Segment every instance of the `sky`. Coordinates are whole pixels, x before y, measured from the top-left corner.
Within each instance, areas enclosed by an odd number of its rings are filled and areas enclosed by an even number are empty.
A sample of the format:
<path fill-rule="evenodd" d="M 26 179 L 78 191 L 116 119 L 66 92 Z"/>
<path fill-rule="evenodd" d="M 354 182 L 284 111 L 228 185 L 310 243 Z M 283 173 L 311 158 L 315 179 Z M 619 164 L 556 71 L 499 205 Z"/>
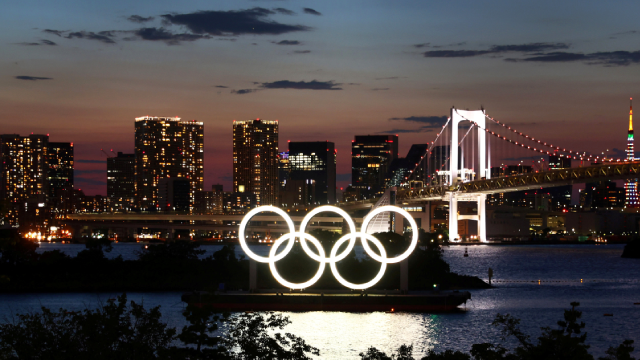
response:
<path fill-rule="evenodd" d="M 232 120 L 261 119 L 280 120 L 280 151 L 286 150 L 287 141 L 334 141 L 337 149 L 338 186 L 346 186 L 351 180 L 350 146 L 354 135 L 398 133 L 401 157 L 412 144 L 432 142 L 451 108 L 486 109 L 488 115 L 547 142 L 582 151 L 618 153 L 625 148 L 630 97 L 640 97 L 640 1 L 561 1 L 298 1 L 294 0 L 216 1 L 25 1 L 4 2 L 0 18 L 0 133 L 50 134 L 50 141 L 75 143 L 75 186 L 89 195 L 106 194 L 106 156 L 100 149 L 132 153 L 134 148 L 134 118 L 141 116 L 173 116 L 205 122 L 205 190 L 217 182 L 232 190 Z"/>

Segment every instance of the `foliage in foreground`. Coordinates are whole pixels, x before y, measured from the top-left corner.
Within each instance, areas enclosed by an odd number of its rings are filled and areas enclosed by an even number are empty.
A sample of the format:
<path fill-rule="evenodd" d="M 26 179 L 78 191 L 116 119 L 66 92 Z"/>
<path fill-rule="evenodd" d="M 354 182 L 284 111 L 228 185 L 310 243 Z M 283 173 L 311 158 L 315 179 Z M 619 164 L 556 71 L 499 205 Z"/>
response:
<path fill-rule="evenodd" d="M 13 322 L 0 324 L 0 359 L 120 359 L 230 359 L 234 360 L 249 359 L 309 359 L 313 356 L 320 356 L 319 350 L 293 334 L 279 332 L 290 323 L 288 317 L 272 313 L 245 313 L 234 316 L 216 313 L 212 308 L 188 306 L 183 313 L 188 323 L 179 333 L 162 321 L 159 306 L 148 310 L 132 301 L 128 305 L 125 294 L 95 310 L 86 309 L 78 312 L 70 312 L 63 309 L 55 312 L 43 307 L 42 312 L 17 315 Z M 423 360 L 594 360 L 588 349 L 584 322 L 580 321 L 582 313 L 576 309 L 579 303 L 571 303 L 571 309 L 564 311 L 564 320 L 558 321 L 557 328 L 543 327 L 541 334 L 535 342 L 520 329 L 520 320 L 508 315 L 497 314 L 493 324 L 500 329 L 503 342 L 498 344 L 487 343 L 473 344 L 469 353 L 449 350 L 441 352 L 429 351 Z M 372 347 L 359 355 L 362 360 L 413 360 L 413 345 L 403 345 L 390 355 Z M 634 349 L 632 340 L 625 340 L 621 345 L 609 348 L 600 360 L 635 360 L 631 355 Z M 504 340 L 515 339 L 516 346 L 510 349 L 504 346 Z"/>
<path fill-rule="evenodd" d="M 439 353 L 430 350 L 422 360 L 535 360 L 543 359 L 548 360 L 594 360 L 594 356 L 588 353 L 589 347 L 586 343 L 587 333 L 583 331 L 586 323 L 579 321 L 583 313 L 575 309 L 580 304 L 572 301 L 570 310 L 565 310 L 563 320 L 557 322 L 558 328 L 542 327 L 542 333 L 535 343 L 519 328 L 520 320 L 509 315 L 498 314 L 492 324 L 500 329 L 503 342 L 509 338 L 515 339 L 518 345 L 512 349 L 508 349 L 501 344 L 482 343 L 473 345 L 469 354 L 458 351 L 447 350 Z M 390 356 L 372 347 L 365 353 L 360 354 L 361 360 L 414 360 L 412 354 L 413 346 L 402 345 L 395 353 Z M 598 360 L 635 360 L 631 355 L 634 349 L 632 340 L 626 340 L 617 347 L 610 347 L 606 352 L 606 356 Z"/>
<path fill-rule="evenodd" d="M 235 317 L 217 314 L 211 309 L 188 306 L 183 313 L 189 325 L 184 326 L 180 334 L 161 320 L 161 314 L 158 306 L 148 310 L 132 301 L 127 305 L 126 294 L 95 310 L 88 309 L 78 312 L 70 312 L 64 309 L 54 312 L 44 307 L 40 313 L 21 314 L 11 323 L 0 324 L 0 359 L 97 359 L 141 360 L 152 359 L 311 359 L 306 354 L 319 355 L 319 350 L 309 345 L 302 339 L 294 335 L 277 333 L 291 322 L 286 317 L 276 314 L 243 314 Z M 214 336 L 220 324 L 224 324 L 223 336 Z"/>

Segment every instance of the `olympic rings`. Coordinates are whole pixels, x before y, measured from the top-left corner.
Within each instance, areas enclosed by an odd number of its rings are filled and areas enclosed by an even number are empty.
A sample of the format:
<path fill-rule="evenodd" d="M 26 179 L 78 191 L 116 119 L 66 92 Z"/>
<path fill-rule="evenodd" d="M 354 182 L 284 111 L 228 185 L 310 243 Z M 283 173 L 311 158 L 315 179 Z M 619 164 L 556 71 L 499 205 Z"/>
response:
<path fill-rule="evenodd" d="M 301 223 L 299 232 L 295 231 L 294 223 L 285 211 L 273 206 L 261 206 L 250 211 L 242 220 L 239 231 L 239 243 L 249 258 L 262 263 L 268 263 L 273 276 L 283 286 L 293 289 L 303 289 L 311 286 L 317 282 L 323 274 L 326 264 L 330 263 L 330 268 L 336 280 L 346 287 L 357 290 L 367 289 L 380 281 L 386 270 L 387 264 L 399 262 L 407 258 L 417 246 L 418 238 L 418 227 L 415 221 L 407 211 L 395 206 L 384 206 L 374 209 L 364 218 L 360 233 L 355 231 L 355 223 L 344 210 L 333 206 L 322 206 L 314 209 L 305 216 Z M 367 226 L 376 215 L 385 211 L 398 213 L 407 219 L 412 229 L 412 238 L 408 249 L 402 254 L 393 258 L 387 258 L 386 252 L 381 242 L 371 235 L 366 233 Z M 245 229 L 252 217 L 261 212 L 266 211 L 274 212 L 283 217 L 289 229 L 289 233 L 282 236 L 274 242 L 268 257 L 259 256 L 250 250 L 246 242 Z M 372 258 L 381 263 L 380 271 L 371 281 L 361 284 L 354 284 L 347 281 L 338 273 L 336 262 L 345 259 L 355 246 L 357 238 L 361 239 L 365 252 Z M 343 217 L 349 226 L 350 234 L 344 235 L 336 242 L 327 258 L 321 243 L 314 237 L 304 232 L 305 228 L 315 215 L 326 211 L 333 212 Z M 287 256 L 295 243 L 295 238 L 299 238 L 303 249 L 308 256 L 320 263 L 317 273 L 308 281 L 301 283 L 292 283 L 281 277 L 276 268 L 275 263 Z M 338 255 L 338 250 L 343 243 L 349 241 L 346 249 Z M 281 253 L 277 255 L 277 250 L 285 241 L 289 241 Z M 370 240 L 378 249 L 379 255 L 374 252 L 369 245 Z M 311 242 L 317 250 L 317 254 L 308 247 L 307 241 Z"/>

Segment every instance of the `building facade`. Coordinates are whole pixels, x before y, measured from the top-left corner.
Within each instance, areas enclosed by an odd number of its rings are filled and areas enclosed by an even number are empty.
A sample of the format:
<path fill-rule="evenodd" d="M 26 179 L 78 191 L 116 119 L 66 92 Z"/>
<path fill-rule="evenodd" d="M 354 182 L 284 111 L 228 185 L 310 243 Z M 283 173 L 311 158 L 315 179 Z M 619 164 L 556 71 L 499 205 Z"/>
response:
<path fill-rule="evenodd" d="M 254 195 L 256 206 L 269 205 L 277 206 L 280 184 L 279 178 L 278 135 L 278 121 L 256 119 L 254 120 L 233 121 L 233 193 L 248 193 Z"/>
<path fill-rule="evenodd" d="M 556 155 L 549 155 L 549 170 L 558 169 L 566 169 L 571 168 L 571 159 L 567 157 L 563 157 Z"/>
<path fill-rule="evenodd" d="M 184 121 L 177 117 L 152 117 L 146 116 L 135 119 L 135 178 L 136 206 L 143 211 L 155 211 L 160 210 L 158 195 L 158 188 L 160 179 L 167 178 L 184 178 L 190 181 L 190 210 L 195 205 L 195 192 L 203 190 L 204 127 L 202 122 L 193 121 Z"/>
<path fill-rule="evenodd" d="M 370 135 L 362 136 L 356 135 L 352 143 L 352 183 L 351 187 L 363 197 L 369 198 L 384 193 L 385 178 L 392 162 L 398 158 L 398 135 Z"/>
<path fill-rule="evenodd" d="M 107 158 L 107 193 L 112 211 L 129 211 L 135 208 L 136 185 L 135 180 L 135 154 L 125 154 L 118 151 L 117 156 Z"/>
<path fill-rule="evenodd" d="M 313 183 L 315 192 L 313 197 L 316 204 L 334 204 L 336 201 L 336 154 L 335 143 L 326 141 L 324 142 L 289 142 L 288 160 L 289 162 L 289 180 L 305 181 L 309 184 Z"/>
<path fill-rule="evenodd" d="M 391 164 L 385 179 L 385 187 L 399 186 L 406 182 L 425 184 L 427 177 L 427 161 L 422 161 L 427 152 L 430 144 L 413 144 L 410 149 L 406 157 L 395 159 Z"/>
<path fill-rule="evenodd" d="M 49 146 L 47 154 L 48 171 L 47 175 L 48 189 L 48 202 L 51 214 L 55 218 L 61 218 L 73 212 L 73 205 L 72 201 L 74 185 L 74 148 L 73 143 L 63 142 L 49 142 Z"/>
<path fill-rule="evenodd" d="M 0 198 L 6 208 L 4 222 L 7 225 L 15 226 L 20 225 L 25 226 L 26 221 L 20 221 L 22 217 L 33 212 L 36 218 L 41 219 L 44 206 L 47 200 L 49 184 L 47 180 L 48 168 L 48 159 L 49 136 L 32 134 L 24 137 L 17 134 L 2 134 L 0 138 Z M 45 228 L 44 222 L 36 226 Z M 27 218 L 35 218 L 30 214 Z M 31 230 L 36 230 L 32 225 Z"/>

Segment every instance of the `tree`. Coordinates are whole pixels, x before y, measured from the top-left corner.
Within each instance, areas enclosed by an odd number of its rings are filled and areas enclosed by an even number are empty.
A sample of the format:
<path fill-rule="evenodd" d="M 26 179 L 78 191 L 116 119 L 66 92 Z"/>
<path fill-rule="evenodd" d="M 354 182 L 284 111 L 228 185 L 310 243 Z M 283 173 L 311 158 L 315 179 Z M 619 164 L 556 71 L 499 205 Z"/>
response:
<path fill-rule="evenodd" d="M 555 329 L 548 327 L 541 328 L 542 334 L 538 339 L 537 345 L 530 342 L 530 337 L 522 332 L 519 327 L 520 320 L 507 315 L 498 314 L 492 325 L 501 327 L 501 332 L 504 340 L 507 337 L 515 337 L 520 345 L 512 351 L 518 359 L 529 360 L 539 359 L 558 360 L 593 360 L 593 356 L 588 353 L 589 346 L 585 344 L 587 334 L 582 332 L 585 326 L 584 322 L 577 322 L 581 318 L 582 312 L 575 309 L 580 305 L 576 302 L 571 303 L 572 309 L 564 311 L 564 320 L 558 321 L 559 328 Z M 492 353 L 497 356 L 497 352 L 501 352 L 502 347 Z M 487 350 L 487 354 L 492 352 Z"/>
<path fill-rule="evenodd" d="M 290 324 L 289 318 L 280 314 L 268 313 L 264 315 L 256 313 L 248 313 L 230 319 L 222 342 L 227 350 L 226 355 L 232 359 L 253 359 L 268 360 L 272 359 L 285 360 L 311 359 L 307 354 L 319 356 L 320 352 L 317 348 L 309 345 L 301 338 L 289 333 L 275 333 L 272 337 L 268 333 L 278 329 L 282 330 L 286 325 Z"/>
<path fill-rule="evenodd" d="M 148 310 L 132 301 L 128 306 L 125 294 L 95 310 L 87 309 L 80 312 L 71 312 L 64 309 L 54 312 L 42 306 L 42 313 L 19 314 L 13 323 L 0 324 L 0 353 L 4 359 L 122 359 L 155 359 L 165 354 L 175 337 L 176 331 L 161 321 L 161 314 L 158 306 Z"/>
<path fill-rule="evenodd" d="M 181 332 L 178 336 L 178 339 L 187 345 L 196 347 L 190 347 L 182 348 L 183 359 L 190 355 L 194 358 L 201 358 L 203 359 L 214 358 L 219 354 L 224 352 L 225 348 L 219 349 L 221 338 L 218 336 L 212 336 L 218 329 L 218 322 L 228 319 L 229 314 L 219 315 L 215 309 L 209 306 L 198 307 L 194 305 L 188 305 L 182 314 L 189 323 L 189 325 L 184 326 Z"/>
<path fill-rule="evenodd" d="M 606 351 L 607 357 L 600 357 L 599 360 L 635 360 L 635 358 L 631 356 L 631 354 L 635 348 L 631 345 L 635 342 L 628 339 L 623 341 L 623 343 L 617 347 L 611 347 Z"/>

